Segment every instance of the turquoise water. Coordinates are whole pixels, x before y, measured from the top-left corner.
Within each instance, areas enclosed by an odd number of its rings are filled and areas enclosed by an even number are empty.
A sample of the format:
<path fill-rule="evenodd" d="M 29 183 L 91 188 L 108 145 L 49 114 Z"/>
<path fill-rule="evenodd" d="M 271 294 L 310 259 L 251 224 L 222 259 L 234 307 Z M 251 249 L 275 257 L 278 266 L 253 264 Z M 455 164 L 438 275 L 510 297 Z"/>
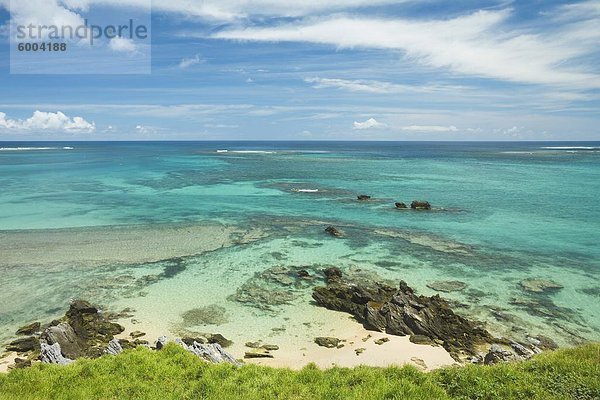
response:
<path fill-rule="evenodd" d="M 263 309 L 231 298 L 248 279 L 274 266 L 307 266 L 338 265 L 346 269 L 360 268 L 394 280 L 403 279 L 426 295 L 436 293 L 425 285 L 438 280 L 460 280 L 469 284 L 467 291 L 442 294 L 457 303 L 458 311 L 484 320 L 494 332 L 526 334 L 547 333 L 563 344 L 600 339 L 599 297 L 600 293 L 600 143 L 350 143 L 308 142 L 4 143 L 0 143 L 0 229 L 5 236 L 17 231 L 63 228 L 71 231 L 90 226 L 110 230 L 113 225 L 138 225 L 147 228 L 211 222 L 246 229 L 253 226 L 265 234 L 244 244 L 224 243 L 224 248 L 199 255 L 186 255 L 181 273 L 140 286 L 139 277 L 158 275 L 166 267 L 159 263 L 112 263 L 89 266 L 64 263 L 49 265 L 11 265 L 0 258 L 0 271 L 3 275 L 0 299 L 0 337 L 7 337 L 15 326 L 30 319 L 60 315 L 69 298 L 85 295 L 110 307 L 133 306 L 143 327 L 157 326 L 172 331 L 181 326 L 181 314 L 188 308 L 217 304 L 225 308 L 231 322 L 191 327 L 216 330 L 238 337 L 240 326 L 248 326 L 248 308 L 258 330 L 296 319 L 310 310 L 310 288 L 298 288 L 290 302 Z M 565 287 L 559 291 L 539 294 L 525 292 L 519 281 L 530 278 L 549 279 Z M 416 199 L 428 200 L 435 207 L 430 213 L 395 210 L 394 201 L 409 203 Z M 331 238 L 321 232 L 327 224 L 335 224 L 347 234 L 341 239 Z M 372 195 L 371 202 L 356 202 L 357 194 Z M 319 190 L 311 194 L 293 189 Z"/>

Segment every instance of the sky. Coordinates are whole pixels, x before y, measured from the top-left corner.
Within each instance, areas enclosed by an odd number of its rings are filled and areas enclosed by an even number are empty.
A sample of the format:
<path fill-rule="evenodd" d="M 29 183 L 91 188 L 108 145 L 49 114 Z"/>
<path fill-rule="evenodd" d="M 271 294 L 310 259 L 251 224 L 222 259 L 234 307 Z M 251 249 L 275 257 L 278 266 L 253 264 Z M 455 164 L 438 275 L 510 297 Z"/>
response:
<path fill-rule="evenodd" d="M 9 29 L 11 21 L 9 0 L 0 0 L 0 140 L 481 140 L 600 140 L 600 0 L 566 2 L 546 0 L 503 1 L 373 0 L 152 0 L 152 10 L 146 9 L 147 0 L 12 0 L 13 22 L 20 18 L 50 18 L 54 22 L 81 20 L 101 9 L 123 17 L 148 10 L 151 15 L 151 73 L 70 74 L 67 61 L 57 65 L 65 70 L 59 74 L 11 74 Z M 105 43 L 105 60 L 89 59 L 91 71 L 102 62 L 124 68 L 142 51 L 124 39 Z"/>

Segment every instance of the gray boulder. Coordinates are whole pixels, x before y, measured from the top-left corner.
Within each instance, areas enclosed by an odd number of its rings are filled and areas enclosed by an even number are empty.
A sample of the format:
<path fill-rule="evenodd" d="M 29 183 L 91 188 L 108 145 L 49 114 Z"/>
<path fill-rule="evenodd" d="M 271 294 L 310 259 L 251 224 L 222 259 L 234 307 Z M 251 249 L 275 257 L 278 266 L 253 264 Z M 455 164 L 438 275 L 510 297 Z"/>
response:
<path fill-rule="evenodd" d="M 106 354 L 115 355 L 116 355 L 120 354 L 123 350 L 123 349 L 119 341 L 115 338 L 114 338 L 108 343 L 108 347 L 105 351 Z"/>
<path fill-rule="evenodd" d="M 39 359 L 44 363 L 64 365 L 70 364 L 74 361 L 63 356 L 59 343 L 55 343 L 51 345 L 45 343 L 41 343 L 41 351 Z"/>

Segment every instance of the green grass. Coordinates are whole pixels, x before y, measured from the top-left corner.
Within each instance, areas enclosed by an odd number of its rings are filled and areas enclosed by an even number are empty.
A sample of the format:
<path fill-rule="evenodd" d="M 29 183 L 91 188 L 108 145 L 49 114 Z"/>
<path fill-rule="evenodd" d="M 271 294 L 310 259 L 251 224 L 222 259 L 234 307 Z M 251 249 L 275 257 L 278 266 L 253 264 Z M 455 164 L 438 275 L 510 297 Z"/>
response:
<path fill-rule="evenodd" d="M 298 371 L 249 365 L 237 368 L 229 365 L 209 365 L 175 345 L 171 344 L 159 352 L 141 348 L 125 352 L 117 357 L 106 356 L 95 360 L 80 360 L 70 366 L 38 365 L 28 369 L 15 370 L 0 376 L 0 399 L 242 399 L 246 400 L 259 399 L 440 399 L 600 399 L 600 345 L 589 345 L 542 354 L 527 362 L 506 364 L 491 367 L 475 366 L 445 368 L 432 373 L 423 373 L 410 366 L 383 368 L 362 367 L 321 370 L 312 365 Z"/>

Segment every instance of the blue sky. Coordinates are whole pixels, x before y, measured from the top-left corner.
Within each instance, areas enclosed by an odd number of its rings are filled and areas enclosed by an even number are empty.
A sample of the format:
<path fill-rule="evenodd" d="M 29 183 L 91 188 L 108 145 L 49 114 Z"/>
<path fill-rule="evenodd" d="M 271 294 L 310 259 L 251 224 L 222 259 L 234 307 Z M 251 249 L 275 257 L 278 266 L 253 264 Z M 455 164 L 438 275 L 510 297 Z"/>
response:
<path fill-rule="evenodd" d="M 8 0 L 0 0 L 0 123 L 0 140 L 176 140 L 180 139 L 215 140 L 600 140 L 600 1 L 565 2 L 553 1 L 477 1 L 299 0 L 292 2 L 272 0 L 203 0 L 154 0 L 152 12 L 152 74 L 134 75 L 26 75 L 10 74 Z M 24 11 L 54 18 L 78 18 L 106 6 L 125 17 L 141 7 L 145 0 L 13 0 L 13 5 L 41 3 Z M 120 49 L 119 58 L 127 59 L 126 49 Z"/>

